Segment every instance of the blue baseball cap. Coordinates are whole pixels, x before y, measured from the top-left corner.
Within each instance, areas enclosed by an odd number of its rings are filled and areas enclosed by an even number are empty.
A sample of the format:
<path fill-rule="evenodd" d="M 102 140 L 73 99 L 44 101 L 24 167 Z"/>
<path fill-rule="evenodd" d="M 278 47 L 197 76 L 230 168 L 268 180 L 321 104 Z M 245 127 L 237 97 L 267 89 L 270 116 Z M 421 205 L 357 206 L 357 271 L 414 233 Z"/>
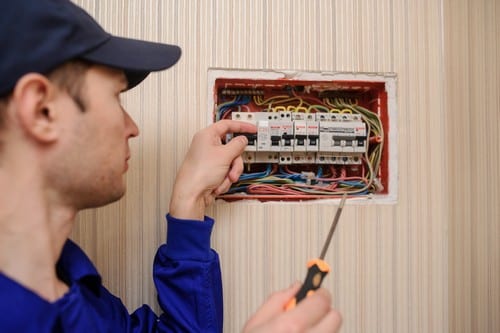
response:
<path fill-rule="evenodd" d="M 108 33 L 84 10 L 68 0 L 0 0 L 0 44 L 2 48 L 0 52 L 0 97 L 12 92 L 19 78 L 28 73 L 33 72 L 46 74 L 68 60 L 79 59 L 123 70 L 128 80 L 128 89 L 132 88 L 141 82 L 150 72 L 164 70 L 174 65 L 180 57 L 182 51 L 178 46 L 126 38 L 114 36 Z"/>

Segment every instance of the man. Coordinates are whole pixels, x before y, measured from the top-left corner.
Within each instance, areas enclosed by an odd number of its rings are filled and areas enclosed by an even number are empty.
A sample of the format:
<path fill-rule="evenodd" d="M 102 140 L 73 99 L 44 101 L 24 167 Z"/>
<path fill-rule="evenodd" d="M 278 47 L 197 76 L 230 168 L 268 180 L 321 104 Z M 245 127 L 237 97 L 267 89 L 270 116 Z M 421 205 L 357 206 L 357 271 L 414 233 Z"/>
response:
<path fill-rule="evenodd" d="M 67 0 L 18 0 L 1 2 L 0 43 L 3 47 L 0 57 L 0 332 L 222 332 L 222 290 L 218 256 L 210 247 L 210 235 L 214 221 L 203 213 L 218 194 L 225 192 L 242 172 L 241 154 L 247 142 L 241 136 L 222 146 L 220 138 L 227 133 L 256 131 L 252 125 L 231 121 L 222 121 L 197 133 L 177 176 L 167 217 L 168 229 L 167 242 L 158 249 L 154 265 L 154 277 L 163 314 L 158 317 L 145 305 L 130 315 L 124 305 L 103 286 L 95 268 L 80 248 L 68 239 L 78 211 L 107 204 L 121 198 L 125 192 L 124 176 L 130 154 L 128 140 L 139 135 L 137 126 L 120 104 L 119 95 L 138 84 L 151 72 L 165 69 L 175 64 L 181 55 L 177 46 L 119 38 L 109 35 L 84 11 Z M 323 288 L 288 312 L 282 308 L 298 289 L 298 284 L 273 295 L 246 324 L 244 332 L 335 332 L 340 325 L 340 315 L 330 307 L 330 295 Z"/>

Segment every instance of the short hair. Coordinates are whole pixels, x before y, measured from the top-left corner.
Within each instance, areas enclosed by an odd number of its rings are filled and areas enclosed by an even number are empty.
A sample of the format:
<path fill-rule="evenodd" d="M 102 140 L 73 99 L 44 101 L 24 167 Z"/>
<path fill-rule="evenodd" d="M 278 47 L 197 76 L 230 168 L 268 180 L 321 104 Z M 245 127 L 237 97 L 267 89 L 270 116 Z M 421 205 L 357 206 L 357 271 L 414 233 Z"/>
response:
<path fill-rule="evenodd" d="M 79 108 L 83 111 L 85 110 L 85 99 L 83 96 L 83 84 L 86 71 L 93 65 L 91 63 L 86 61 L 77 59 L 66 62 L 56 68 L 46 75 L 49 80 L 61 89 L 67 92 L 73 99 Z M 6 120 L 6 116 L 5 114 L 7 106 L 12 96 L 12 92 L 0 97 L 0 129 L 4 128 Z"/>
<path fill-rule="evenodd" d="M 83 96 L 83 84 L 86 71 L 93 65 L 91 63 L 83 60 L 71 60 L 58 67 L 47 75 L 48 79 L 61 89 L 65 91 L 73 98 L 75 102 L 82 111 L 86 110 L 85 99 Z"/>
<path fill-rule="evenodd" d="M 8 94 L 8 95 L 0 97 L 0 129 L 4 128 L 5 124 L 4 125 L 5 121 L 6 115 L 5 116 L 6 109 L 12 95 L 13 94 Z"/>

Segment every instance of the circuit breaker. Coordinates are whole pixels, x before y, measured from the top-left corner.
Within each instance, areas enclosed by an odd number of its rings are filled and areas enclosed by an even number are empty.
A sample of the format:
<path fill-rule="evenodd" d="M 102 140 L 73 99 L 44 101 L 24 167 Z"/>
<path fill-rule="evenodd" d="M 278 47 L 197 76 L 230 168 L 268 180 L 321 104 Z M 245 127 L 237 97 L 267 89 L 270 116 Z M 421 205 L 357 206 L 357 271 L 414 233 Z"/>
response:
<path fill-rule="evenodd" d="M 226 142 L 236 136 L 243 135 L 249 140 L 242 157 L 246 168 L 239 180 L 220 198 L 227 200 L 257 199 L 263 201 L 294 201 L 336 198 L 346 193 L 350 196 L 359 198 L 395 200 L 397 165 L 394 157 L 396 136 L 395 123 L 395 75 L 391 73 L 381 74 L 365 73 L 361 74 L 278 71 L 265 72 L 210 69 L 209 74 L 209 106 L 211 123 L 226 119 L 250 122 L 256 126 L 256 133 L 232 133 L 225 138 Z"/>

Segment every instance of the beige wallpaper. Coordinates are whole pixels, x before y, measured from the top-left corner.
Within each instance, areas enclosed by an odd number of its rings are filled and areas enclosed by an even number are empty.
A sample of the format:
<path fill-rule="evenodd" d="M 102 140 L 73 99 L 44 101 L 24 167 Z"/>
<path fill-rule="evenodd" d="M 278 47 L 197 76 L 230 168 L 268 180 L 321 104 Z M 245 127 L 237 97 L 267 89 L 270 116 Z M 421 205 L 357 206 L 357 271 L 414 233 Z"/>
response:
<path fill-rule="evenodd" d="M 323 284 L 334 293 L 334 302 L 344 315 L 343 332 L 500 332 L 500 326 L 499 183 L 499 141 L 500 67 L 498 49 L 500 4 L 494 0 L 206 0 L 127 0 L 77 0 L 110 31 L 120 35 L 179 44 L 183 49 L 183 57 L 177 66 L 163 73 L 151 75 L 146 82 L 126 95 L 124 104 L 140 126 L 141 136 L 133 141 L 131 167 L 127 178 L 129 191 L 124 199 L 110 207 L 82 212 L 73 236 L 95 261 L 108 287 L 123 299 L 131 311 L 145 302 L 158 309 L 151 277 L 152 259 L 157 247 L 165 238 L 164 218 L 175 173 L 194 133 L 207 124 L 207 69 L 211 67 L 262 69 L 289 69 L 323 71 L 395 72 L 398 76 L 398 128 L 399 198 L 397 204 L 383 205 L 348 203 L 326 259 L 332 265 L 332 271 Z M 209 212 L 217 221 L 212 243 L 221 256 L 225 302 L 225 332 L 239 332 L 247 318 L 270 293 L 304 277 L 306 259 L 318 255 L 337 203 L 289 204 L 244 202 L 232 203 L 218 202 Z"/>
<path fill-rule="evenodd" d="M 448 131 L 448 167 L 449 195 L 447 199 L 449 211 L 449 241 L 450 274 L 449 315 L 451 332 L 500 332 L 500 199 L 498 186 L 500 182 L 499 164 L 500 160 L 500 25 L 498 18 L 500 14 L 500 3 L 496 1 L 449 1 L 445 2 L 446 95 L 446 104 Z"/>

